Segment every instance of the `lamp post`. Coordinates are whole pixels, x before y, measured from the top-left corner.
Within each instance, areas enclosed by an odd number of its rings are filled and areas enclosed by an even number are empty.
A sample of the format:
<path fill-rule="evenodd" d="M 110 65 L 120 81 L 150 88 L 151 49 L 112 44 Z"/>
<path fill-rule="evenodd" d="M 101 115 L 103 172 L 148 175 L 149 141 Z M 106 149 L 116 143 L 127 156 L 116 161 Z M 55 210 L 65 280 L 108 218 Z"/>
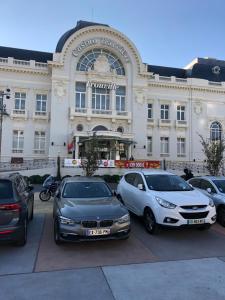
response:
<path fill-rule="evenodd" d="M 4 91 L 0 91 L 0 163 L 1 161 L 1 156 L 2 140 L 2 133 L 3 117 L 4 115 L 8 116 L 8 113 L 6 111 L 6 105 L 4 103 L 4 96 L 6 96 L 6 99 L 10 99 L 10 89 L 6 89 L 5 93 Z"/>

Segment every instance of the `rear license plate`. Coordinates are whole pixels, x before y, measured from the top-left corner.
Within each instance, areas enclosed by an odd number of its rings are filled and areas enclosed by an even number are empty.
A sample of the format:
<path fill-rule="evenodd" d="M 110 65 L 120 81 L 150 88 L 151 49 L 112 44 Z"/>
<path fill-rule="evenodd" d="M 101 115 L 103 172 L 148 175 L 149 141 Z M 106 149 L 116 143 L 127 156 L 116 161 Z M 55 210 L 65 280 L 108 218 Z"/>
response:
<path fill-rule="evenodd" d="M 189 221 L 188 219 L 187 224 L 191 225 L 196 224 L 204 224 L 205 223 L 205 219 L 192 219 L 190 220 Z"/>
<path fill-rule="evenodd" d="M 87 236 L 95 236 L 102 235 L 106 235 L 110 234 L 110 229 L 91 229 L 87 230 Z"/>

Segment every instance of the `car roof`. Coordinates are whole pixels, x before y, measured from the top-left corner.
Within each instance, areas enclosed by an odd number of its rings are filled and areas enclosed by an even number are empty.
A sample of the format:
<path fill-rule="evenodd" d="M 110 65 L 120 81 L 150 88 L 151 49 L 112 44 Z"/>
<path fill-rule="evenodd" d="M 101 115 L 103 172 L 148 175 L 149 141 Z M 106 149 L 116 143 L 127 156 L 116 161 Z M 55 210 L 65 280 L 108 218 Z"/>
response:
<path fill-rule="evenodd" d="M 19 175 L 20 176 L 22 175 L 18 172 L 13 172 L 15 173 L 6 174 L 2 174 L 0 175 L 0 179 L 1 179 L 4 180 L 2 179 L 8 180 L 12 180 Z"/>
<path fill-rule="evenodd" d="M 194 179 L 198 179 L 213 180 L 225 180 L 225 176 L 212 176 L 208 175 L 210 176 L 202 176 L 191 178 Z"/>
<path fill-rule="evenodd" d="M 131 173 L 140 173 L 138 174 L 142 173 L 144 175 L 176 175 L 170 172 L 165 171 L 160 169 L 149 169 L 147 170 L 136 170 L 130 171 L 125 173 L 125 175 Z"/>
<path fill-rule="evenodd" d="M 69 182 L 105 182 L 102 178 L 96 177 L 91 177 L 81 176 L 77 176 L 75 177 L 68 177 L 64 179 L 64 182 L 68 183 Z"/>

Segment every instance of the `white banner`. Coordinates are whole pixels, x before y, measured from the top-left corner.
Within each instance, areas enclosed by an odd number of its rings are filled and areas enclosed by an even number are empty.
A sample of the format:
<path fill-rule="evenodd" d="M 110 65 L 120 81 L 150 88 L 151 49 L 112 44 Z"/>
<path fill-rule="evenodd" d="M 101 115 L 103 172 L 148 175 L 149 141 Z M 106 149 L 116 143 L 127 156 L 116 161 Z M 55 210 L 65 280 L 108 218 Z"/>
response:
<path fill-rule="evenodd" d="M 64 159 L 64 167 L 81 167 L 81 159 Z M 99 160 L 98 163 L 99 168 L 114 168 L 115 166 L 115 160 Z"/>

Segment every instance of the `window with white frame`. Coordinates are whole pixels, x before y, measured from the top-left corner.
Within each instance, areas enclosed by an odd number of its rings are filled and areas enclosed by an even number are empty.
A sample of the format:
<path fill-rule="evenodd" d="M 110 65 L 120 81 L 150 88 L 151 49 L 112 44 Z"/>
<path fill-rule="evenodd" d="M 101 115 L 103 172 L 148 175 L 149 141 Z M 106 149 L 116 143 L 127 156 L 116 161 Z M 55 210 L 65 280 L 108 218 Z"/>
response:
<path fill-rule="evenodd" d="M 45 146 L 46 140 L 46 136 L 44 131 L 35 131 L 34 136 L 34 153 L 37 154 L 44 154 L 45 152 Z"/>
<path fill-rule="evenodd" d="M 147 155 L 152 155 L 152 138 L 153 137 L 149 136 L 147 138 Z"/>
<path fill-rule="evenodd" d="M 22 92 L 23 93 L 19 92 L 15 92 L 15 108 L 14 106 L 15 111 L 21 112 L 22 114 L 22 112 L 25 113 L 25 107 L 26 97 L 26 93 Z"/>
<path fill-rule="evenodd" d="M 150 103 L 148 103 L 148 119 L 152 119 L 153 117 L 152 104 Z"/>
<path fill-rule="evenodd" d="M 85 108 L 86 89 L 86 83 L 82 82 L 76 82 L 76 92 L 75 107 L 77 108 L 81 108 L 79 109 Z"/>
<path fill-rule="evenodd" d="M 20 130 L 13 130 L 13 135 L 12 148 L 12 152 L 15 153 L 23 153 L 24 143 L 24 131 Z"/>
<path fill-rule="evenodd" d="M 98 88 L 92 87 L 92 109 L 99 110 L 109 110 L 110 106 L 110 94 L 109 89 L 105 88 Z"/>
<path fill-rule="evenodd" d="M 185 156 L 186 152 L 186 145 L 185 138 L 181 137 L 177 138 L 177 156 Z"/>
<path fill-rule="evenodd" d="M 169 137 L 161 137 L 160 140 L 160 148 L 161 152 L 159 152 L 163 155 L 168 155 L 169 153 Z"/>
<path fill-rule="evenodd" d="M 46 115 L 47 109 L 47 95 L 45 94 L 37 94 L 36 97 L 36 114 L 45 115 Z"/>
<path fill-rule="evenodd" d="M 116 111 L 125 111 L 125 102 L 126 88 L 123 86 L 119 86 L 116 90 Z"/>
<path fill-rule="evenodd" d="M 220 123 L 216 121 L 212 122 L 212 123 L 210 127 L 210 140 L 212 141 L 216 141 L 221 140 L 222 132 L 222 127 Z"/>
<path fill-rule="evenodd" d="M 169 118 L 169 105 L 163 104 L 161 106 L 161 119 L 164 120 L 168 120 Z"/>
<path fill-rule="evenodd" d="M 177 120 L 180 121 L 185 121 L 185 106 L 179 105 L 177 107 Z"/>

